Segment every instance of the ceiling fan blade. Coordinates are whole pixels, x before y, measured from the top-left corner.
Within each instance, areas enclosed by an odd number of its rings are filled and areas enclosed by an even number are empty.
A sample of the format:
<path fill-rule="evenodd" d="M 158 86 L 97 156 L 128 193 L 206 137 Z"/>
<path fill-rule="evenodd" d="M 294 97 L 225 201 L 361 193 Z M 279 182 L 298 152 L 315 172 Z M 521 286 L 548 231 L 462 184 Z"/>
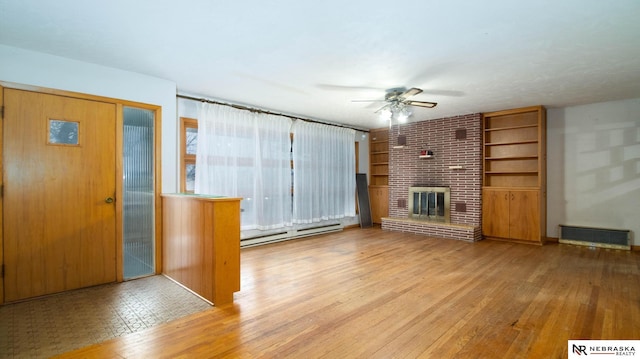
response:
<path fill-rule="evenodd" d="M 438 104 L 434 102 L 416 101 L 405 101 L 404 103 L 408 105 L 422 107 L 428 108 L 432 108 L 436 106 Z"/>
<path fill-rule="evenodd" d="M 351 102 L 385 102 L 385 100 L 351 100 Z"/>
<path fill-rule="evenodd" d="M 403 100 L 416 95 L 424 91 L 418 88 L 410 88 L 402 93 L 399 97 L 402 101 Z"/>

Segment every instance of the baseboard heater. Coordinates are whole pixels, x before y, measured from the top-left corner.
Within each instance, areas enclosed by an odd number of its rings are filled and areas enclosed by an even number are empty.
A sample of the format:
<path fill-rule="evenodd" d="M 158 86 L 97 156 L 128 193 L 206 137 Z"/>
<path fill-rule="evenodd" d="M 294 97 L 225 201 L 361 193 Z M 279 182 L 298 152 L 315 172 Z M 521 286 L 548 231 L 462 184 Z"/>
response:
<path fill-rule="evenodd" d="M 333 232 L 342 231 L 344 227 L 342 224 L 331 224 L 329 225 L 325 225 L 314 227 L 300 229 L 257 237 L 254 237 L 241 240 L 241 247 L 247 247 L 264 244 L 277 242 L 300 238 L 315 235 Z"/>
<path fill-rule="evenodd" d="M 630 250 L 631 234 L 631 230 L 611 229 L 598 228 L 575 226 L 559 225 L 559 243 L 568 244 L 615 249 Z"/>

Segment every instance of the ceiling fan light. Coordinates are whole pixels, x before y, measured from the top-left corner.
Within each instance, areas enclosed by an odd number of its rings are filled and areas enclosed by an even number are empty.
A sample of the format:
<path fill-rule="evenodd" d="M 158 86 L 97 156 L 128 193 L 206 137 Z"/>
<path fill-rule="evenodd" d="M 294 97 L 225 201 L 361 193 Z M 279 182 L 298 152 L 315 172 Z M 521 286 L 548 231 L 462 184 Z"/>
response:
<path fill-rule="evenodd" d="M 385 109 L 380 112 L 380 119 L 384 121 L 390 121 L 392 116 L 392 112 L 388 109 Z"/>
<path fill-rule="evenodd" d="M 397 121 L 400 123 L 405 123 L 409 120 L 408 119 L 412 114 L 410 110 L 403 104 L 400 108 L 397 114 Z"/>

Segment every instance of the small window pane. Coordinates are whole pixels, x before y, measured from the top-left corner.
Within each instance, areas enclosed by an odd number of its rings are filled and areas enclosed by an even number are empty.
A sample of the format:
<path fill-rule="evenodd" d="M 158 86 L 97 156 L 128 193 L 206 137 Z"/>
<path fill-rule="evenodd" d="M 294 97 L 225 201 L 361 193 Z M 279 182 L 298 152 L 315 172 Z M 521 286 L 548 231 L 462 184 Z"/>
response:
<path fill-rule="evenodd" d="M 197 140 L 197 128 L 186 128 L 186 154 L 194 155 L 196 154 Z"/>
<path fill-rule="evenodd" d="M 75 122 L 59 120 L 49 120 L 49 144 L 59 144 L 78 145 L 78 135 L 79 123 Z"/>
<path fill-rule="evenodd" d="M 186 164 L 185 173 L 186 180 L 185 189 L 188 192 L 194 192 L 195 188 L 195 174 L 196 168 L 195 164 Z"/>

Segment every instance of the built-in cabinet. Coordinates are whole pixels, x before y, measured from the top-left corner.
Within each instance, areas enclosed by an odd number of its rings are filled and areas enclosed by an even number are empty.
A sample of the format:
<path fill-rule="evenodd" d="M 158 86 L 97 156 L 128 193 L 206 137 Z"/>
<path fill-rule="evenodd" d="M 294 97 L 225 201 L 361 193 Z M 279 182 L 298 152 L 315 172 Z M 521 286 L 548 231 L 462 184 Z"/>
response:
<path fill-rule="evenodd" d="M 540 228 L 539 224 L 540 220 L 539 211 L 539 191 L 535 190 L 521 190 L 489 189 L 485 188 L 483 191 L 483 232 L 485 236 L 500 238 L 506 238 L 523 241 L 529 241 L 536 242 L 540 240 Z"/>
<path fill-rule="evenodd" d="M 388 216 L 389 210 L 389 191 L 388 187 L 389 167 L 389 131 L 387 127 L 380 129 L 375 129 L 370 131 L 370 173 L 369 192 L 371 209 L 372 223 L 381 223 L 381 218 Z"/>
<path fill-rule="evenodd" d="M 483 183 L 482 228 L 484 237 L 520 241 L 540 244 L 544 242 L 546 230 L 546 112 L 543 106 L 530 107 L 483 114 Z"/>
<path fill-rule="evenodd" d="M 370 194 L 370 202 L 372 210 L 372 223 L 381 223 L 381 218 L 388 216 L 388 212 L 389 194 L 388 186 L 370 186 L 369 190 Z"/>

